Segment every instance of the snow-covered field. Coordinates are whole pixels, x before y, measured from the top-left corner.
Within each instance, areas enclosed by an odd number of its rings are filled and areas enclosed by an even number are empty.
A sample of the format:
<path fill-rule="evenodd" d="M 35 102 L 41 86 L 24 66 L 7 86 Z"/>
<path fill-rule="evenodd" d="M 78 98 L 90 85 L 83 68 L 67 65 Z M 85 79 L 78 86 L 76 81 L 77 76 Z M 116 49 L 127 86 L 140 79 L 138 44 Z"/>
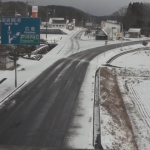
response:
<path fill-rule="evenodd" d="M 128 67 L 139 68 L 143 68 L 148 69 L 150 66 L 150 48 L 149 48 L 145 50 L 141 49 L 141 51 L 138 51 L 131 53 L 126 54 L 119 57 L 110 64 L 112 65 L 122 67 Z"/>
<path fill-rule="evenodd" d="M 149 94 L 150 90 L 150 51 L 149 47 L 144 49 L 136 52 L 126 54 L 119 57 L 110 64 L 112 65 L 121 67 L 123 68 L 117 69 L 113 69 L 112 72 L 117 75 L 119 87 L 122 94 L 123 99 L 131 122 L 137 146 L 139 150 L 149 150 L 150 144 L 150 98 Z"/>
<path fill-rule="evenodd" d="M 149 150 L 150 144 L 150 125 L 149 127 L 150 121 L 150 110 L 149 112 L 150 102 L 149 104 L 150 99 L 149 95 L 150 89 L 149 84 L 150 86 L 150 70 L 144 69 L 146 70 L 141 71 L 141 69 L 129 68 L 124 68 L 122 72 L 125 72 L 120 74 L 122 74 L 123 75 L 118 74 L 118 81 L 119 85 L 126 108 L 132 124 L 132 126 L 134 133 L 135 138 L 139 150 Z"/>

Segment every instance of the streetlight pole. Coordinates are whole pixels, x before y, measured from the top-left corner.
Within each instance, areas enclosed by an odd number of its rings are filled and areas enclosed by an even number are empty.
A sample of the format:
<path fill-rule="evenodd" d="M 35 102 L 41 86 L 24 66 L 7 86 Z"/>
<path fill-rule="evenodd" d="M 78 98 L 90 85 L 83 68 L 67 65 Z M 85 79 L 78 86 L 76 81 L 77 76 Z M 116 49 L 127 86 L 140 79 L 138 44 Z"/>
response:
<path fill-rule="evenodd" d="M 117 29 L 114 27 L 112 27 L 112 41 L 113 39 L 113 29 Z"/>
<path fill-rule="evenodd" d="M 47 9 L 47 11 L 46 14 L 47 12 L 46 17 L 46 43 L 47 41 L 47 29 L 48 23 L 47 25 L 48 20 L 48 16 L 50 13 L 50 11 L 49 13 Z"/>
<path fill-rule="evenodd" d="M 15 61 L 14 59 L 15 72 L 15 87 L 17 87 L 17 69 L 16 60 L 17 62 L 16 58 L 17 60 L 16 55 L 16 49 L 14 49 L 14 53 L 15 57 L 14 56 Z"/>
<path fill-rule="evenodd" d="M 122 51 L 123 43 L 123 34 L 124 36 L 123 31 L 123 25 L 120 21 L 120 23 L 122 26 L 122 34 L 121 45 L 121 49 Z"/>
<path fill-rule="evenodd" d="M 112 41 L 113 39 L 113 26 L 112 28 Z"/>
<path fill-rule="evenodd" d="M 26 16 L 27 18 L 29 14 L 28 9 L 28 5 L 29 3 L 33 3 L 34 5 L 34 1 L 31 1 L 27 0 L 26 3 Z"/>
<path fill-rule="evenodd" d="M 48 14 L 46 14 L 46 44 L 47 42 L 47 22 Z"/>
<path fill-rule="evenodd" d="M 2 17 L 2 0 L 0 0 L 0 18 Z M 1 21 L 0 23 L 0 37 L 1 35 Z M 2 19 L 0 19 L 0 20 L 1 20 Z"/>
<path fill-rule="evenodd" d="M 28 17 L 28 0 L 26 2 L 26 17 Z"/>
<path fill-rule="evenodd" d="M 15 75 L 15 87 L 17 87 L 17 64 L 16 60 L 17 62 L 16 50 L 16 46 L 15 45 L 11 45 L 11 48 L 14 52 L 14 59 L 13 57 L 14 61 Z"/>

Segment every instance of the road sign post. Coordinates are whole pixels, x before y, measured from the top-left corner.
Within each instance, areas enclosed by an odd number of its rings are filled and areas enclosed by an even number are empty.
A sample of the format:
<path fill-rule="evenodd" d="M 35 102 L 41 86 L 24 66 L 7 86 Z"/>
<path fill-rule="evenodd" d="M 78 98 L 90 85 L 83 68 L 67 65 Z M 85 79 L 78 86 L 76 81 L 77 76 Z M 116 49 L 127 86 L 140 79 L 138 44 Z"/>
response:
<path fill-rule="evenodd" d="M 2 17 L 1 20 L 1 44 L 6 45 L 40 45 L 40 18 L 30 18 L 12 17 Z M 17 87 L 17 76 L 16 59 L 16 51 L 14 48 L 14 55 L 15 77 L 15 87 Z"/>
<path fill-rule="evenodd" d="M 17 61 L 16 58 L 17 60 L 16 55 L 16 49 L 14 49 L 14 57 L 15 61 L 14 59 L 15 72 L 15 87 L 17 87 L 17 68 L 16 61 Z"/>

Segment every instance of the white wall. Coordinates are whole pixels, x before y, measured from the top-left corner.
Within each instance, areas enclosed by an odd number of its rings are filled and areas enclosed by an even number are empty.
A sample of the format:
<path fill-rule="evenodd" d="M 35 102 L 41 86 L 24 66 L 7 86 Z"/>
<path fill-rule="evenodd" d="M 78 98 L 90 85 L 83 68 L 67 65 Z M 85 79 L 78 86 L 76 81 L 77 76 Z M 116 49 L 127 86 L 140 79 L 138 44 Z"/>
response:
<path fill-rule="evenodd" d="M 66 24 L 52 24 L 52 28 L 58 28 L 59 29 L 66 28 Z"/>
<path fill-rule="evenodd" d="M 111 40 L 112 40 L 112 36 L 114 41 L 117 37 L 116 38 L 116 33 L 120 33 L 121 29 L 121 25 L 117 24 L 110 23 L 108 22 L 102 21 L 101 24 L 101 28 L 108 34 L 108 38 Z M 113 37 L 112 34 L 112 27 L 115 27 L 117 29 L 113 29 Z"/>

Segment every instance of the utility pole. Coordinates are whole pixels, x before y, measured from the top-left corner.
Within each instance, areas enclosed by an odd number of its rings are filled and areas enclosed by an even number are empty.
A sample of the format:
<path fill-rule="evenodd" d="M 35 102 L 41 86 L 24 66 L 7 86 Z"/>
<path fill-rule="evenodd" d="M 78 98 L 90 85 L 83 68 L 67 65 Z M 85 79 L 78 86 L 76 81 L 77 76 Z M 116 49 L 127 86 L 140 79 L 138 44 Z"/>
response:
<path fill-rule="evenodd" d="M 17 63 L 16 50 L 16 46 L 15 45 L 11 45 L 11 48 L 13 52 L 14 50 L 14 54 L 13 58 L 14 62 L 15 74 L 15 87 L 17 87 L 17 65 L 16 61 Z"/>
<path fill-rule="evenodd" d="M 55 8 L 54 10 L 54 19 L 55 17 Z"/>
<path fill-rule="evenodd" d="M 48 21 L 48 16 L 50 13 L 47 8 L 46 15 L 46 43 L 47 41 L 47 29 L 48 23 L 47 25 Z"/>
<path fill-rule="evenodd" d="M 113 39 L 113 26 L 112 28 L 112 41 Z"/>
<path fill-rule="evenodd" d="M 2 17 L 2 0 L 0 0 L 0 18 Z M 1 21 L 0 23 L 0 37 L 1 35 Z M 0 19 L 0 20 L 1 20 L 2 19 Z"/>
<path fill-rule="evenodd" d="M 122 51 L 123 43 L 123 35 L 124 37 L 123 29 L 123 25 L 120 21 L 120 23 L 122 26 L 122 34 L 121 45 L 121 49 Z"/>
<path fill-rule="evenodd" d="M 46 44 L 47 42 L 47 23 L 48 17 L 48 13 L 47 11 L 46 18 Z"/>
<path fill-rule="evenodd" d="M 112 27 L 112 41 L 113 39 L 113 29 L 117 29 L 114 27 Z"/>
<path fill-rule="evenodd" d="M 28 0 L 26 2 L 26 17 L 28 17 L 28 2 L 29 4 Z"/>
<path fill-rule="evenodd" d="M 17 87 L 17 71 L 16 58 L 17 60 L 16 55 L 16 47 L 14 50 L 15 58 L 14 56 L 15 61 L 14 59 L 15 72 L 15 87 Z"/>
<path fill-rule="evenodd" d="M 29 3 L 33 3 L 34 5 L 34 1 L 31 1 L 27 0 L 26 3 L 26 16 L 27 18 L 29 13 L 28 10 L 28 5 Z"/>

